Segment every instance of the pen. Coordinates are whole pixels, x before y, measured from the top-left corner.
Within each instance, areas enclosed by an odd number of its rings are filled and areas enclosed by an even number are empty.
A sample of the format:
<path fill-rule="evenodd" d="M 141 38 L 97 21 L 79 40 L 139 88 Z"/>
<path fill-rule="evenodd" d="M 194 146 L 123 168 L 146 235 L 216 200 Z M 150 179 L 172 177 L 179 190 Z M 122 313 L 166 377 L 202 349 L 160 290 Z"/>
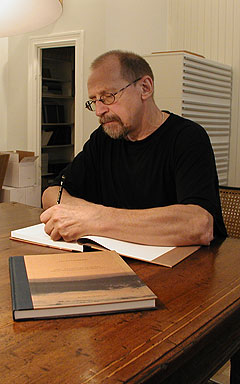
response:
<path fill-rule="evenodd" d="M 62 193 L 63 189 L 63 185 L 65 178 L 65 177 L 66 176 L 62 175 L 59 189 L 57 201 L 57 204 L 60 204 Z"/>

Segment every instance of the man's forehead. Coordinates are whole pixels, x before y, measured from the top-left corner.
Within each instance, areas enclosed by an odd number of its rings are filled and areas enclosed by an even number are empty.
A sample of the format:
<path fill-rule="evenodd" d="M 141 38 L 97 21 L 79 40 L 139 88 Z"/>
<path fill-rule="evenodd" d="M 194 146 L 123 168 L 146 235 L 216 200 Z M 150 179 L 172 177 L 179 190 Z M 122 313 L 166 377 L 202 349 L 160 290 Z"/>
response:
<path fill-rule="evenodd" d="M 122 74 L 121 76 L 120 66 L 119 62 L 115 59 L 116 60 L 111 60 L 109 59 L 100 64 L 95 68 L 93 68 L 88 79 L 88 89 L 90 93 L 96 89 L 103 90 L 101 91 L 107 90 L 113 87 L 118 87 L 118 84 L 120 84 L 122 80 Z"/>
<path fill-rule="evenodd" d="M 120 72 L 121 66 L 119 60 L 116 56 L 112 55 L 112 56 L 107 57 L 97 64 L 92 68 L 92 72 L 97 71 L 104 72 L 108 72 L 108 74 L 110 70 L 113 71 Z"/>
<path fill-rule="evenodd" d="M 91 78 L 100 77 L 108 77 L 110 76 L 114 78 L 119 78 L 121 75 L 121 66 L 119 60 L 115 57 L 109 57 L 92 69 L 92 70 L 89 77 L 89 82 Z"/>

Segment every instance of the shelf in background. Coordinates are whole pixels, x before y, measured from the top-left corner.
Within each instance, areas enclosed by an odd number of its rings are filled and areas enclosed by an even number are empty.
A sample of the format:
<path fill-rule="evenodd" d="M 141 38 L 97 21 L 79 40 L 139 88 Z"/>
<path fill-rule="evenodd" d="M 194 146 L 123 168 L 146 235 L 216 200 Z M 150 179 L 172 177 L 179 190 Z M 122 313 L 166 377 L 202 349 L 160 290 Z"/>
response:
<path fill-rule="evenodd" d="M 74 99 L 74 97 L 69 95 L 55 94 L 42 94 L 42 98 L 47 98 L 62 99 L 72 99 L 70 100 Z"/>
<path fill-rule="evenodd" d="M 53 176 L 56 174 L 52 172 L 47 172 L 49 173 L 44 173 L 40 176 L 44 177 L 48 177 Z"/>
<path fill-rule="evenodd" d="M 57 145 L 48 145 L 42 146 L 42 149 L 47 149 L 62 148 L 67 148 L 67 147 L 69 148 L 75 146 L 72 144 L 59 144 Z"/>
<path fill-rule="evenodd" d="M 64 168 L 74 159 L 75 117 L 75 49 L 72 45 L 68 47 L 48 48 L 42 50 L 42 82 L 41 95 L 42 105 L 41 138 L 41 172 L 42 192 L 50 184 L 63 168 Z"/>
<path fill-rule="evenodd" d="M 52 127 L 59 126 L 63 127 L 61 126 L 72 126 L 75 124 L 73 123 L 69 123 L 65 122 L 63 123 L 42 123 L 43 128 L 45 126 L 49 127 L 48 126 Z"/>
<path fill-rule="evenodd" d="M 56 78 L 43 77 L 42 80 L 44 82 L 58 82 L 62 83 L 60 82 L 64 83 L 67 82 L 71 82 L 71 80 Z"/>

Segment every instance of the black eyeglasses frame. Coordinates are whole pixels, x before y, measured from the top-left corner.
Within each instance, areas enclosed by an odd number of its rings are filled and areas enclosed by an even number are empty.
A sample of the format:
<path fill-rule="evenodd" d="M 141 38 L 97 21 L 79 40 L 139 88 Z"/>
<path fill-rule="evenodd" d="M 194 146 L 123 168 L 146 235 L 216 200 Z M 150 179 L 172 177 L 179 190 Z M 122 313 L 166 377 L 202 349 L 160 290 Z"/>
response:
<path fill-rule="evenodd" d="M 127 85 L 116 92 L 114 93 L 107 93 L 104 95 L 103 95 L 98 99 L 94 100 L 90 100 L 86 101 L 85 106 L 89 111 L 93 111 L 93 113 L 96 109 L 96 103 L 97 101 L 101 101 L 104 105 L 112 105 L 115 101 L 116 100 L 115 96 L 119 93 L 123 91 L 130 86 L 134 84 L 142 78 L 143 77 L 140 77 L 128 84 Z M 105 97 L 112 97 L 112 101 L 108 102 L 106 102 Z"/>

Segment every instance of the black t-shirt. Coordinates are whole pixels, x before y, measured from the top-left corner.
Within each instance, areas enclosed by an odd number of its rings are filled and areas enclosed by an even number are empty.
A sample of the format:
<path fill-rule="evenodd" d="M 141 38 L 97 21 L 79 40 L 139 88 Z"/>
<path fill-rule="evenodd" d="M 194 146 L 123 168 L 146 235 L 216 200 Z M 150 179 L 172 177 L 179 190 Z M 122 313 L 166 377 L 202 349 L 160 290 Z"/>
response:
<path fill-rule="evenodd" d="M 166 206 L 174 204 L 195 204 L 204 208 L 214 216 L 214 236 L 226 236 L 226 232 L 222 218 L 218 188 L 218 180 L 213 151 L 206 131 L 196 123 L 171 113 L 167 120 L 154 132 L 145 139 L 133 142 L 123 139 L 112 139 L 105 134 L 101 126 L 93 132 L 90 138 L 84 146 L 83 151 L 78 154 L 70 165 L 63 171 L 66 178 L 64 187 L 71 195 L 85 199 L 92 202 L 118 208 L 133 209 L 140 209 Z M 60 176 L 54 181 L 54 185 L 59 184 Z"/>

